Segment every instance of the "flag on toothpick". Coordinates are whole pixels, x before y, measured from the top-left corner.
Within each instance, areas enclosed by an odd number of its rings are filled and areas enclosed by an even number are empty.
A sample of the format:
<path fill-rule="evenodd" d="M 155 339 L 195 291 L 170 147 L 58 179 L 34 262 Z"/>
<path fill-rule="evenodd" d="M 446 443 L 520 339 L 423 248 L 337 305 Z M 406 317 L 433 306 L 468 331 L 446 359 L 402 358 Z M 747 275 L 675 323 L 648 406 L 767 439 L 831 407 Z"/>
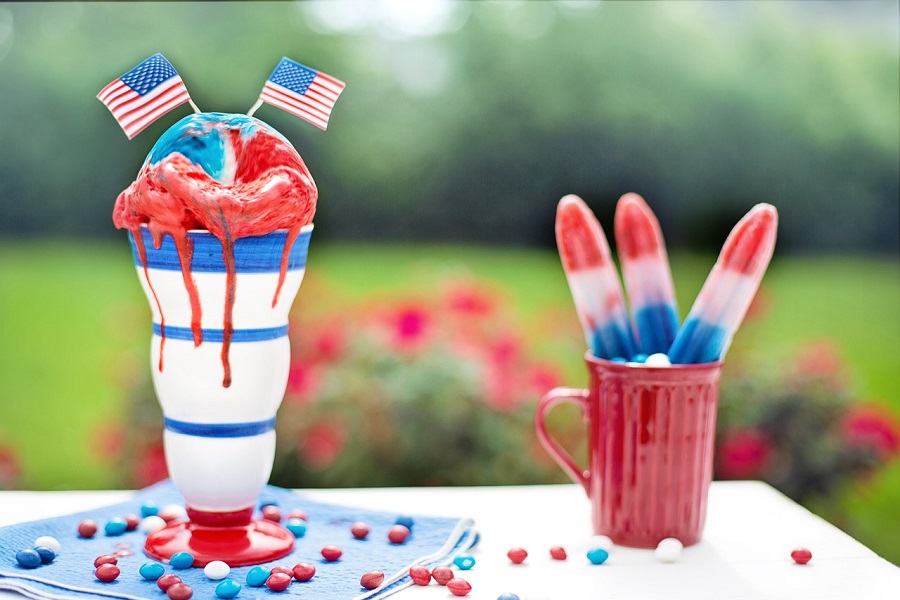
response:
<path fill-rule="evenodd" d="M 106 105 L 122 128 L 129 139 L 133 138 L 144 129 L 169 111 L 186 102 L 190 102 L 195 111 L 199 111 L 191 100 L 185 85 L 175 69 L 161 54 L 157 53 L 103 88 L 96 97 Z"/>
<path fill-rule="evenodd" d="M 262 101 L 291 113 L 309 122 L 323 130 L 326 129 L 333 106 L 345 87 L 345 83 L 329 75 L 315 70 L 284 57 L 267 80 L 257 103 L 248 114 L 252 114 Z"/>

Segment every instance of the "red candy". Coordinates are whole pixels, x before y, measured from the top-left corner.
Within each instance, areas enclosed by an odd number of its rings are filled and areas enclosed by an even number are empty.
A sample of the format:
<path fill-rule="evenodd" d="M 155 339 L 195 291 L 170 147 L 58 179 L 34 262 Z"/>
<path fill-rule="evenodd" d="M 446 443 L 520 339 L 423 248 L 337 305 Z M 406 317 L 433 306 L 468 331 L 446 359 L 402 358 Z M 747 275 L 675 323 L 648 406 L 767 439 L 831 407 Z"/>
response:
<path fill-rule="evenodd" d="M 295 509 L 290 511 L 287 518 L 290 519 L 294 518 L 303 520 L 304 521 L 308 521 L 308 517 L 306 512 L 300 509 Z"/>
<path fill-rule="evenodd" d="M 293 570 L 289 567 L 281 565 L 274 567 L 270 570 L 270 575 L 274 573 L 283 573 L 289 576 L 293 577 Z"/>
<path fill-rule="evenodd" d="M 141 518 L 134 514 L 130 514 L 125 517 L 126 527 L 126 531 L 134 531 L 140 524 Z"/>
<path fill-rule="evenodd" d="M 120 575 L 120 569 L 115 564 L 105 563 L 97 567 L 94 573 L 95 577 L 99 580 L 106 583 L 114 581 Z"/>
<path fill-rule="evenodd" d="M 432 576 L 437 583 L 441 585 L 445 585 L 455 577 L 454 572 L 448 567 L 444 566 L 435 567 L 432 571 Z"/>
<path fill-rule="evenodd" d="M 116 565 L 118 561 L 116 556 L 111 554 L 107 554 L 96 557 L 93 563 L 95 569 L 103 564 L 107 564 Z"/>
<path fill-rule="evenodd" d="M 472 586 L 465 579 L 459 578 L 453 578 L 446 585 L 453 595 L 458 596 L 465 596 L 472 590 Z"/>
<path fill-rule="evenodd" d="M 85 538 L 92 538 L 96 533 L 98 529 L 97 524 L 93 520 L 88 519 L 81 521 L 78 525 L 77 529 L 79 536 Z"/>
<path fill-rule="evenodd" d="M 338 546 L 332 545 L 328 545 L 321 549 L 322 556 L 326 561 L 331 562 L 337 561 L 342 555 L 342 550 Z"/>
<path fill-rule="evenodd" d="M 812 557 L 812 552 L 805 548 L 799 547 L 791 551 L 791 557 L 797 564 L 804 565 L 810 561 Z"/>
<path fill-rule="evenodd" d="M 166 590 L 166 594 L 170 600 L 189 600 L 193 595 L 193 591 L 191 587 L 184 583 L 180 582 L 176 582 Z"/>
<path fill-rule="evenodd" d="M 316 569 L 314 565 L 304 562 L 302 562 L 295 565 L 292 570 L 293 575 L 296 580 L 302 582 L 307 582 L 315 575 Z"/>
<path fill-rule="evenodd" d="M 281 572 L 275 572 L 270 575 L 264 584 L 271 590 L 277 592 L 284 592 L 290 585 L 292 580 L 291 576 Z"/>
<path fill-rule="evenodd" d="M 174 585 L 183 582 L 179 576 L 172 574 L 165 574 L 160 577 L 156 582 L 159 589 L 165 592 L 170 587 Z"/>
<path fill-rule="evenodd" d="M 409 573 L 412 580 L 416 585 L 427 586 L 431 582 L 432 574 L 428 568 L 422 565 L 416 565 L 410 568 Z"/>
<path fill-rule="evenodd" d="M 355 522 L 351 527 L 351 532 L 353 536 L 357 539 L 361 540 L 366 538 L 370 531 L 369 527 L 365 523 L 359 522 Z"/>
<path fill-rule="evenodd" d="M 555 560 L 567 560 L 567 554 L 565 550 L 562 546 L 556 546 L 550 548 L 550 553 L 551 557 Z"/>
<path fill-rule="evenodd" d="M 510 561 L 511 561 L 515 564 L 521 564 L 526 559 L 528 555 L 527 551 L 522 548 L 513 548 L 508 551 L 507 555 Z"/>
<path fill-rule="evenodd" d="M 401 544 L 405 542 L 410 534 L 410 530 L 404 525 L 393 525 L 388 532 L 388 538 L 391 543 L 396 544 Z"/>
<path fill-rule="evenodd" d="M 370 590 L 377 588 L 384 580 L 384 573 L 376 570 L 365 573 L 360 580 L 360 585 L 364 588 Z"/>
<path fill-rule="evenodd" d="M 279 507 L 272 505 L 268 505 L 263 507 L 261 512 L 264 519 L 275 522 L 281 522 L 282 518 L 282 513 Z"/>

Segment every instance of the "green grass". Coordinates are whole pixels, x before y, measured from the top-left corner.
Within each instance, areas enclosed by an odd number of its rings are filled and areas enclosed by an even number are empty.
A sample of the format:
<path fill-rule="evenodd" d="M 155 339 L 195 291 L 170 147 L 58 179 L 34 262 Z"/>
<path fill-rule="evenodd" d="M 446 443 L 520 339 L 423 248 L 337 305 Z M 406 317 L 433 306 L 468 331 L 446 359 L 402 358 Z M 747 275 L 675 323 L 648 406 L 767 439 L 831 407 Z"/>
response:
<path fill-rule="evenodd" d="M 0 445 L 13 444 L 23 465 L 20 486 L 33 489 L 102 488 L 115 484 L 109 468 L 97 459 L 98 433 L 105 423 L 118 421 L 126 404 L 124 394 L 149 373 L 149 311 L 137 281 L 126 243 L 95 244 L 83 242 L 44 241 L 0 244 L 0 422 Z M 861 399 L 876 398 L 900 411 L 900 377 L 895 373 L 900 360 L 900 269 L 895 261 L 856 258 L 809 257 L 776 259 L 765 281 L 769 306 L 764 318 L 748 324 L 738 333 L 733 352 L 766 354 L 786 360 L 799 344 L 824 338 L 836 342 L 848 364 Z M 310 249 L 310 276 L 323 280 L 337 293 L 351 297 L 403 289 L 426 292 L 447 276 L 476 276 L 506 290 L 516 312 L 527 319 L 527 334 L 546 337 L 545 352 L 556 352 L 553 335 L 539 319 L 547 310 L 576 319 L 558 258 L 552 252 L 469 247 L 347 246 L 319 245 Z M 685 255 L 672 257 L 682 312 L 686 312 L 715 258 Z M 579 355 L 565 357 L 577 384 L 584 384 Z M 302 289 L 298 302 L 305 302 Z"/>

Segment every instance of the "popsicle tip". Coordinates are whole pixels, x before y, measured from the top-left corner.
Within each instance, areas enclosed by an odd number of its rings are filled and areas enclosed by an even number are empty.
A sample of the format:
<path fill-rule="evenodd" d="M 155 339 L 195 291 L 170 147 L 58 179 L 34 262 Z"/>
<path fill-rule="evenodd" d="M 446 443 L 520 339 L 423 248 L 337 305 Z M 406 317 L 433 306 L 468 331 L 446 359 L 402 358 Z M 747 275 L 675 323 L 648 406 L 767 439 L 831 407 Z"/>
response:
<path fill-rule="evenodd" d="M 766 203 L 758 203 L 737 223 L 725 243 L 720 258 L 723 266 L 739 272 L 750 273 L 757 271 L 764 271 L 771 257 L 774 248 L 778 221 L 777 209 L 773 205 Z"/>
<path fill-rule="evenodd" d="M 605 256 L 609 254 L 608 246 L 601 227 L 594 214 L 584 201 L 573 193 L 561 199 L 557 208 L 555 228 L 558 248 L 565 268 L 569 270 L 576 270 L 601 265 L 607 262 Z"/>
<path fill-rule="evenodd" d="M 663 246 L 662 235 L 658 221 L 644 199 L 636 193 L 626 193 L 619 200 L 616 207 L 614 222 L 614 231 L 619 253 L 630 258 L 637 258 L 643 255 L 655 255 Z"/>

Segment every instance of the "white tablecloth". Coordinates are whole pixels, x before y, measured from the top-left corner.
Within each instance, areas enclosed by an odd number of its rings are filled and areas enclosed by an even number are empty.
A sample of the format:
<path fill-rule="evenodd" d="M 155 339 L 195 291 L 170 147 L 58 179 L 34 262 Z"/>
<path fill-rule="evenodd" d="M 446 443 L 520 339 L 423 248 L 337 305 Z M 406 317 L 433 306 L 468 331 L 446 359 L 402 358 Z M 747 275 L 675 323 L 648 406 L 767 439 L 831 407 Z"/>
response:
<path fill-rule="evenodd" d="M 469 598 L 493 600 L 505 592 L 515 593 L 523 600 L 777 600 L 900 600 L 900 570 L 849 536 L 760 482 L 715 482 L 711 488 L 707 524 L 702 542 L 685 549 L 679 561 L 670 565 L 656 561 L 653 551 L 614 547 L 606 564 L 593 567 L 585 557 L 591 535 L 589 504 L 581 488 L 575 485 L 448 488 L 396 488 L 311 490 L 303 492 L 316 499 L 402 513 L 474 517 L 482 538 L 474 553 L 477 563 L 470 571 L 456 571 L 474 586 Z M 66 514 L 125 500 L 128 491 L 76 492 L 0 492 L 0 525 Z M 446 588 L 433 584 L 427 587 L 412 586 L 392 597 L 402 600 L 446 600 L 452 597 Z M 811 563 L 800 567 L 790 559 L 791 550 L 800 545 L 814 554 Z M 523 565 L 513 565 L 505 555 L 511 547 L 524 547 L 530 554 Z M 552 560 L 548 553 L 551 546 L 565 546 L 569 556 L 567 561 Z M 0 598 L 18 598 L 14 594 L 0 592 Z"/>

